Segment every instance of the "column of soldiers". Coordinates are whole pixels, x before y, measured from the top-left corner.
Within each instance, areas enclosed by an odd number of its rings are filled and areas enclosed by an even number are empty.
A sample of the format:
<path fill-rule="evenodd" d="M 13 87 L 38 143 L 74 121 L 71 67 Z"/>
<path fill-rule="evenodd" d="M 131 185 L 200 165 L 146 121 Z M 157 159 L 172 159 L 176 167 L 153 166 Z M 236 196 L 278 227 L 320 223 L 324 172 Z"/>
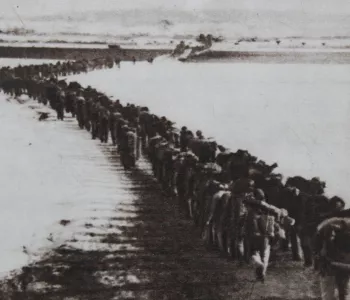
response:
<path fill-rule="evenodd" d="M 201 131 L 193 132 L 184 126 L 179 131 L 167 117 L 159 117 L 151 113 L 147 107 L 141 107 L 130 104 L 122 105 L 119 100 L 113 101 L 106 95 L 89 86 L 84 89 L 77 81 L 67 84 L 65 80 L 58 80 L 56 76 L 64 76 L 106 66 L 110 68 L 111 60 L 100 60 L 99 64 L 84 61 L 70 62 L 50 65 L 18 67 L 13 69 L 3 67 L 0 71 L 0 87 L 4 93 L 17 97 L 24 93 L 57 111 L 57 120 L 63 120 L 67 113 L 77 120 L 79 127 L 90 132 L 92 139 L 100 139 L 101 143 L 107 143 L 109 138 L 120 154 L 121 161 L 125 169 L 134 168 L 138 159 L 142 156 L 149 160 L 154 174 L 166 195 L 177 200 L 178 206 L 201 230 L 203 239 L 209 249 L 216 249 L 228 257 L 241 263 L 252 262 L 255 266 L 255 275 L 257 280 L 264 281 L 271 253 L 277 250 L 287 251 L 291 248 L 292 259 L 296 261 L 303 260 L 305 268 L 313 266 L 319 272 L 322 285 L 323 299 L 335 299 L 334 293 L 337 288 L 339 299 L 349 299 L 348 285 L 350 270 L 350 248 L 348 244 L 350 233 L 349 211 L 344 210 L 345 202 L 338 196 L 330 198 L 324 194 L 326 184 L 317 177 L 308 180 L 300 176 L 290 177 L 283 183 L 283 175 L 274 172 L 277 164 L 269 165 L 253 156 L 246 150 L 231 151 L 209 138 L 205 138 Z"/>

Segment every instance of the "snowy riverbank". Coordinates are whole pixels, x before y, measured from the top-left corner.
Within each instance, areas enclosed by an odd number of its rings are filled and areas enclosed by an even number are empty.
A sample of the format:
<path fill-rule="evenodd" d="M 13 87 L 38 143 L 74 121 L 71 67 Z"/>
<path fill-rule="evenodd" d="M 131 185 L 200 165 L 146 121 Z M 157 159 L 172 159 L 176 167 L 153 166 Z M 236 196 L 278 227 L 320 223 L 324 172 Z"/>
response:
<path fill-rule="evenodd" d="M 2 144 L 0 151 L 0 173 L 2 185 L 0 192 L 0 225 L 2 229 L 0 236 L 2 243 L 0 249 L 0 276 L 5 276 L 10 271 L 16 269 L 41 258 L 52 249 L 58 247 L 69 240 L 71 246 L 79 249 L 88 247 L 92 248 L 103 248 L 98 241 L 84 234 L 88 229 L 83 226 L 88 223 L 94 218 L 100 218 L 100 225 L 109 222 L 108 217 L 116 215 L 114 209 L 120 201 L 127 201 L 132 202 L 133 196 L 126 192 L 121 178 L 111 168 L 107 160 L 100 150 L 97 143 L 92 142 L 88 133 L 74 130 L 65 124 L 58 122 L 38 122 L 36 111 L 29 107 L 38 107 L 36 103 L 31 101 L 23 105 L 19 105 L 15 100 L 6 101 L 4 94 L 0 94 L 0 125 L 4 130 L 0 130 L 0 137 Z M 101 231 L 115 232 L 107 227 Z M 69 224 L 59 224 L 63 220 L 68 220 Z M 76 128 L 75 121 L 71 127 Z"/>

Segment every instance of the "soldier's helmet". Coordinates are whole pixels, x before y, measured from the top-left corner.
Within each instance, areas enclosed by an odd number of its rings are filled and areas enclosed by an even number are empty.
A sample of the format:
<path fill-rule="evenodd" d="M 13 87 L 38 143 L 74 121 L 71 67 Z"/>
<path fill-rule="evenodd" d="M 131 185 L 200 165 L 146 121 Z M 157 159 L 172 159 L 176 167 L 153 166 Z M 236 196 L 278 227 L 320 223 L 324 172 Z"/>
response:
<path fill-rule="evenodd" d="M 261 201 L 265 200 L 265 195 L 263 191 L 264 190 L 258 189 L 257 188 L 254 192 L 254 195 L 257 200 L 261 200 Z"/>
<path fill-rule="evenodd" d="M 220 145 L 218 145 L 218 148 L 220 152 L 225 152 L 226 150 L 226 148 L 224 146 Z"/>
<path fill-rule="evenodd" d="M 345 205 L 345 201 L 341 198 L 337 196 L 333 196 L 330 200 L 330 205 L 331 205 L 333 209 L 337 210 L 341 210 L 344 209 Z"/>
<path fill-rule="evenodd" d="M 202 131 L 198 130 L 196 132 L 196 136 L 198 137 L 202 137 L 203 135 L 202 136 Z"/>

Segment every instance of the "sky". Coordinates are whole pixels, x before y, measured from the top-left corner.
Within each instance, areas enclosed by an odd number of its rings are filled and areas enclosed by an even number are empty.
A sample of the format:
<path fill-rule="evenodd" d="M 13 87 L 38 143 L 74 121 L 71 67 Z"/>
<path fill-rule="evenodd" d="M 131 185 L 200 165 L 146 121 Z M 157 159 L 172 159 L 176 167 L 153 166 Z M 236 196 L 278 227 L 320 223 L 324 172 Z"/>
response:
<path fill-rule="evenodd" d="M 260 10 L 289 11 L 297 11 L 308 14 L 337 14 L 350 15 L 350 0 L 172 0 L 170 1 L 162 0 L 72 0 L 0 0 L 1 10 L 1 15 L 15 15 L 14 9 L 21 15 L 43 15 L 60 13 L 66 11 L 80 11 L 112 10 L 137 9 L 153 9 L 158 8 L 165 9 L 196 10 L 217 9 L 222 10 L 227 9 Z"/>

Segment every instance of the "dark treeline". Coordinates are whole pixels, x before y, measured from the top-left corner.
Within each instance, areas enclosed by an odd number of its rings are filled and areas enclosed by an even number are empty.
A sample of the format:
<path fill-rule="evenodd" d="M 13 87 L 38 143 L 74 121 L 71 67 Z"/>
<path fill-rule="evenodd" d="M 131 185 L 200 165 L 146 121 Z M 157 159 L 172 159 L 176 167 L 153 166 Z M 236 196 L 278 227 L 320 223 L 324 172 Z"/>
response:
<path fill-rule="evenodd" d="M 120 57 L 124 61 L 132 61 L 134 57 L 138 61 L 144 61 L 152 57 L 170 53 L 170 50 L 142 49 L 111 49 L 107 48 L 103 49 L 95 48 L 76 48 L 42 47 L 30 47 L 0 46 L 0 57 L 9 58 L 22 58 L 45 59 L 73 60 L 86 58 L 87 59 L 92 59 L 96 57 L 116 56 Z"/>

